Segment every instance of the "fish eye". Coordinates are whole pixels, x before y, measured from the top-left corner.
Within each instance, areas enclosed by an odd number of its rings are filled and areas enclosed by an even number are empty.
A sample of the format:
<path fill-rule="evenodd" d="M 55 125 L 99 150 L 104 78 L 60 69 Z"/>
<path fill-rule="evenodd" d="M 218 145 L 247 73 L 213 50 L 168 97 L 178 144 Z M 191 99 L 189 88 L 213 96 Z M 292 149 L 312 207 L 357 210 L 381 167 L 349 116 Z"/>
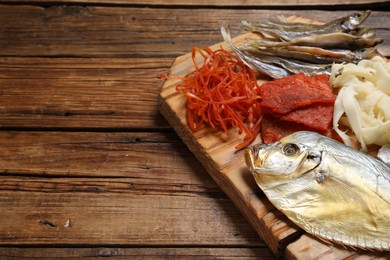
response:
<path fill-rule="evenodd" d="M 296 154 L 299 150 L 299 148 L 296 144 L 292 143 L 289 143 L 283 146 L 283 153 L 289 156 Z"/>

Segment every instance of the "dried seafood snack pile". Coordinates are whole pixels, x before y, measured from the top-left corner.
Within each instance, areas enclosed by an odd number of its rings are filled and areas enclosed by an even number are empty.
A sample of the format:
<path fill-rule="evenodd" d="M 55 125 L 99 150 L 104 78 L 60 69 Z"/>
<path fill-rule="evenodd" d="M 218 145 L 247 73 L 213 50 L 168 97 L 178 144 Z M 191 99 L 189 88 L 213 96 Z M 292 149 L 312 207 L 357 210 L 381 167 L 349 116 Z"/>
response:
<path fill-rule="evenodd" d="M 231 41 L 229 31 L 225 28 L 221 28 L 221 32 L 225 40 L 242 60 L 252 69 L 273 78 L 280 78 L 295 74 L 302 72 L 308 75 L 314 75 L 324 73 L 330 74 L 330 68 L 333 63 L 337 63 L 346 62 L 355 63 L 362 59 L 368 59 L 380 55 L 376 50 L 375 46 L 384 40 L 375 37 L 375 32 L 370 28 L 361 26 L 370 14 L 370 11 L 352 13 L 345 17 L 339 18 L 322 25 L 317 25 L 268 20 L 251 23 L 243 22 L 244 27 L 250 32 L 261 35 L 261 39 L 247 39 L 245 43 L 240 47 L 234 46 Z"/>

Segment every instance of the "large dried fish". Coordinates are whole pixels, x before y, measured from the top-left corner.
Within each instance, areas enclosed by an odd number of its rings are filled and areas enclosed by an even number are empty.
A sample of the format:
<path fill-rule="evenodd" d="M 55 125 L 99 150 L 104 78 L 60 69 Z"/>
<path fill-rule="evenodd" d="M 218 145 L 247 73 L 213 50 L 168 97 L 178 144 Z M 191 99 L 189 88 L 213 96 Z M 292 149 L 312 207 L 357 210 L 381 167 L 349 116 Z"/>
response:
<path fill-rule="evenodd" d="M 324 239 L 354 247 L 379 250 L 390 250 L 390 167 L 383 162 L 334 140 L 316 133 L 303 131 L 295 133 L 269 145 L 259 144 L 245 151 L 245 158 L 247 166 L 258 184 L 272 203 L 290 219 L 307 232 Z M 387 156 L 383 150 L 379 156 Z"/>

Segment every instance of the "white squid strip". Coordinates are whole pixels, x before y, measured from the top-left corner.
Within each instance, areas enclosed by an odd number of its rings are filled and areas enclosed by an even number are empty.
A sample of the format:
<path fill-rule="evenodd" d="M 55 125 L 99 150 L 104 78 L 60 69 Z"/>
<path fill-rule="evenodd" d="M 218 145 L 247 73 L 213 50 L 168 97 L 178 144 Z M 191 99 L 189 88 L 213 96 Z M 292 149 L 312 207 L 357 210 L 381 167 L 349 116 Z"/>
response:
<path fill-rule="evenodd" d="M 334 64 L 332 67 L 330 81 L 333 88 L 340 88 L 334 107 L 333 126 L 335 130 L 341 137 L 345 144 L 352 146 L 351 138 L 340 129 L 340 124 L 348 127 L 352 130 L 359 142 L 362 150 L 366 151 L 367 145 L 371 144 L 384 145 L 390 143 L 390 63 L 386 63 L 382 58 L 374 58 L 370 60 L 362 60 L 358 65 L 352 64 Z"/>

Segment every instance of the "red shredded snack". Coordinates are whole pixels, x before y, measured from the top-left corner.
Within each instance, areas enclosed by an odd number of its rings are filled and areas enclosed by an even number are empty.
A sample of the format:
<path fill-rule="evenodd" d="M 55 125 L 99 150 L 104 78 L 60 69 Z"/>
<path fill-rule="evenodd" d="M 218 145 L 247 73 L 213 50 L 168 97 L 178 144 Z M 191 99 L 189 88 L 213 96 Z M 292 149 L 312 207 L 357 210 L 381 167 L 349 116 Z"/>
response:
<path fill-rule="evenodd" d="M 329 75 L 323 74 L 312 76 L 307 76 L 301 73 L 264 83 L 260 89 L 260 95 L 262 96 L 261 107 L 271 113 L 284 114 L 296 109 L 314 104 L 333 104 L 335 100 L 335 96 L 332 91 L 329 84 Z"/>
<path fill-rule="evenodd" d="M 193 46 L 192 53 L 192 59 L 195 67 L 194 71 L 186 75 L 182 79 L 183 82 L 176 87 L 176 90 L 184 95 L 187 99 L 187 104 L 186 115 L 189 128 L 193 131 L 197 131 L 205 124 L 214 128 L 222 128 L 226 134 L 231 127 L 238 128 L 240 133 L 245 133 L 244 141 L 235 148 L 241 149 L 252 143 L 260 131 L 262 115 L 259 102 L 258 86 L 254 72 L 246 66 L 233 54 L 226 51 L 222 48 L 214 51 L 206 46 L 203 50 Z M 205 61 L 200 68 L 195 60 L 197 54 L 201 55 Z"/>

